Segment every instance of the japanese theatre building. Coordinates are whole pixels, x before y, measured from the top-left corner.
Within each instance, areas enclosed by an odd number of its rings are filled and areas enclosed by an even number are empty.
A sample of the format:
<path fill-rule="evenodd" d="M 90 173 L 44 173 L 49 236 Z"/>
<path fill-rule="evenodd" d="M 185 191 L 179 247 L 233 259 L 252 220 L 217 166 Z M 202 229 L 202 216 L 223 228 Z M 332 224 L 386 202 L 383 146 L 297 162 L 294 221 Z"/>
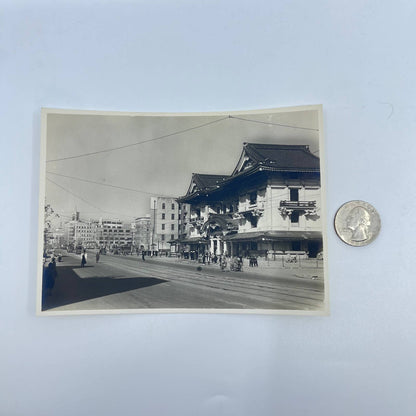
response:
<path fill-rule="evenodd" d="M 207 175 L 194 173 L 186 195 L 177 200 L 182 204 L 190 204 L 190 214 L 186 227 L 186 237 L 181 240 L 183 249 L 193 251 L 199 255 L 209 253 L 213 255 L 245 256 L 254 255 L 275 259 L 290 252 L 314 258 L 322 249 L 320 161 L 318 157 L 311 153 L 307 145 L 289 145 L 245 143 L 238 163 L 231 175 Z"/>

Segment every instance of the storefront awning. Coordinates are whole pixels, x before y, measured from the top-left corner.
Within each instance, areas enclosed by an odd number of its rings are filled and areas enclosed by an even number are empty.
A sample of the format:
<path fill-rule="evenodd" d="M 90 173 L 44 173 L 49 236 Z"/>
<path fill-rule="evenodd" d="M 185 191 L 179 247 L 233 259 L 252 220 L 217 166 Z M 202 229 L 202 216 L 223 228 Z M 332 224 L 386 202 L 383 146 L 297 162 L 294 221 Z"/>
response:
<path fill-rule="evenodd" d="M 268 231 L 264 232 L 253 232 L 239 233 L 223 237 L 225 241 L 235 242 L 242 241 L 272 241 L 295 240 L 322 240 L 322 233 L 318 231 Z"/>
<path fill-rule="evenodd" d="M 210 243 L 206 240 L 202 238 L 198 237 L 191 237 L 193 238 L 181 239 L 180 241 L 181 243 L 186 244 L 206 244 Z"/>

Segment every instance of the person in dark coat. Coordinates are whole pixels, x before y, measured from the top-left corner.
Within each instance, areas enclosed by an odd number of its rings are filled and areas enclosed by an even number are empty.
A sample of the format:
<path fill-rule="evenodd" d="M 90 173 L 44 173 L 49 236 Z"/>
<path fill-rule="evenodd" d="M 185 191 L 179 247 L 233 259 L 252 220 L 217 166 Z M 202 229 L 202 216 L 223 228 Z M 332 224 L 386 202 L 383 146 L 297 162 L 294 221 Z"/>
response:
<path fill-rule="evenodd" d="M 97 264 L 100 258 L 100 251 L 97 251 L 96 256 L 96 262 Z"/>
<path fill-rule="evenodd" d="M 56 270 L 54 270 L 54 266 L 52 262 L 48 263 L 48 267 L 44 269 L 43 276 L 43 285 L 45 292 L 46 296 L 50 296 L 52 293 L 52 288 L 53 290 L 55 284 Z"/>
<path fill-rule="evenodd" d="M 85 267 L 86 261 L 85 255 L 83 252 L 82 256 L 81 265 L 82 268 Z"/>
<path fill-rule="evenodd" d="M 145 252 L 146 251 L 142 250 L 142 260 L 145 261 Z"/>

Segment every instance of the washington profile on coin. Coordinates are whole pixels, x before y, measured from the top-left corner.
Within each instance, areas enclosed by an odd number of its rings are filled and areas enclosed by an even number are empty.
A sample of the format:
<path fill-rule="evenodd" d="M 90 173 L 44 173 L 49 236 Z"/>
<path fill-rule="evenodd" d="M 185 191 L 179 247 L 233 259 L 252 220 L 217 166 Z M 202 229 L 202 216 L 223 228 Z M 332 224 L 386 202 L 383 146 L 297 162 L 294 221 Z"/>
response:
<path fill-rule="evenodd" d="M 377 236 L 381 227 L 381 221 L 378 213 L 372 205 L 364 201 L 354 200 L 346 203 L 341 206 L 336 213 L 334 222 L 336 232 L 340 239 L 347 244 L 354 246 L 363 246 L 372 242 Z"/>

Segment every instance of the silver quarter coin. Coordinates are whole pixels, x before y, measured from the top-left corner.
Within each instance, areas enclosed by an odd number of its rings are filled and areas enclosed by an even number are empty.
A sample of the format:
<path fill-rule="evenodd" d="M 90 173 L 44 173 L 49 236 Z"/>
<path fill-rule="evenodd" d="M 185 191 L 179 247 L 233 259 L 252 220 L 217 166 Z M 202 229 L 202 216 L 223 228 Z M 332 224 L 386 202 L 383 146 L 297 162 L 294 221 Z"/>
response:
<path fill-rule="evenodd" d="M 336 232 L 340 239 L 347 244 L 354 246 L 363 246 L 369 244 L 376 238 L 379 233 L 381 226 L 380 216 L 374 207 L 368 203 L 363 201 L 355 200 L 343 204 L 338 210 L 335 216 L 334 224 Z"/>

